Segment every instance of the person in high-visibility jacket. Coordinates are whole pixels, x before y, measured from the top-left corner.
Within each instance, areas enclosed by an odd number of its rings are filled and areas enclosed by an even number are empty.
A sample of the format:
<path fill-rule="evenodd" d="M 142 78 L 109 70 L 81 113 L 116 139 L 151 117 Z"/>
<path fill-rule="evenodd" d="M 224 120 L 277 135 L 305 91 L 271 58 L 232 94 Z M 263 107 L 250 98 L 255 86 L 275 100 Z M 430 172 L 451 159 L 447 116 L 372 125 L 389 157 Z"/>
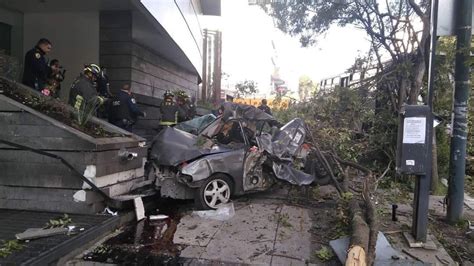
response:
<path fill-rule="evenodd" d="M 168 126 L 172 127 L 176 125 L 180 119 L 184 116 L 182 112 L 178 106 L 174 101 L 174 96 L 172 92 L 168 90 L 164 93 L 164 99 L 160 106 L 161 118 L 160 122 L 159 124 L 161 128 Z"/>
<path fill-rule="evenodd" d="M 99 96 L 96 89 L 95 82 L 97 79 L 100 72 L 101 72 L 100 67 L 95 64 L 86 65 L 80 76 L 73 82 L 70 92 L 69 99 L 68 103 L 73 106 L 76 110 L 80 110 L 83 104 L 87 104 L 97 99 L 97 104 L 101 105 L 105 100 L 104 98 Z"/>

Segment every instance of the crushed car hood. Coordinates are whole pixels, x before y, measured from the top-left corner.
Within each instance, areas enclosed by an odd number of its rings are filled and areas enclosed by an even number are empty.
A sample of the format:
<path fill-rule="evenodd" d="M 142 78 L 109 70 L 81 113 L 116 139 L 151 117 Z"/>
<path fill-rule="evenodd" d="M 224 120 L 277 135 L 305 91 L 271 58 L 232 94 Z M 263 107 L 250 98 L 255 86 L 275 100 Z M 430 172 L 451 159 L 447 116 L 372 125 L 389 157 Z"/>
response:
<path fill-rule="evenodd" d="M 177 166 L 182 163 L 198 158 L 204 155 L 222 153 L 231 151 L 231 149 L 216 144 L 211 140 L 201 136 L 197 136 L 171 127 L 167 127 L 160 132 L 152 141 L 150 155 L 151 159 L 159 161 L 160 165 L 169 166 Z"/>

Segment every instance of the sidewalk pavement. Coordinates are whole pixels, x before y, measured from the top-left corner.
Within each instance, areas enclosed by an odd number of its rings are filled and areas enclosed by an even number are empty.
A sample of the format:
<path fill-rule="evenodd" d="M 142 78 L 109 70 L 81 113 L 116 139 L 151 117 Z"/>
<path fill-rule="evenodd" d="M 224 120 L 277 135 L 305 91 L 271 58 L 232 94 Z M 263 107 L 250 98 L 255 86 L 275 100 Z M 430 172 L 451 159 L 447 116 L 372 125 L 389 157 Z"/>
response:
<path fill-rule="evenodd" d="M 235 214 L 230 220 L 222 221 L 201 218 L 197 215 L 187 214 L 181 219 L 174 237 L 174 243 L 186 245 L 185 249 L 181 251 L 181 257 L 189 259 L 189 264 L 199 263 L 203 261 L 209 261 L 236 264 L 294 265 L 307 265 L 312 255 L 310 230 L 312 226 L 311 214 L 309 208 L 290 206 L 277 199 L 257 199 L 246 202 L 234 202 Z"/>

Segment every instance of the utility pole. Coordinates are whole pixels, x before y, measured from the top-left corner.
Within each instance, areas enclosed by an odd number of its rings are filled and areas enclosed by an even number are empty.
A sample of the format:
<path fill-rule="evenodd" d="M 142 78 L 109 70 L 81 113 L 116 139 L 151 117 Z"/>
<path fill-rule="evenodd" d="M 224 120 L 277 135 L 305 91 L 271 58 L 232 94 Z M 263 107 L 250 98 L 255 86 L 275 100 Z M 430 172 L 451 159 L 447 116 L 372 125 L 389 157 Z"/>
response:
<path fill-rule="evenodd" d="M 447 204 L 447 218 L 448 222 L 455 223 L 461 219 L 463 214 L 464 194 L 464 186 L 466 159 L 467 133 L 468 129 L 467 119 L 470 84 L 469 78 L 470 76 L 470 67 L 469 65 L 472 29 L 471 30 L 472 20 L 472 0 L 458 0 L 455 7 L 456 21 L 456 33 L 457 39 L 455 63 L 455 80 L 454 103 L 454 119 L 452 129 L 450 160 L 449 182 Z"/>
<path fill-rule="evenodd" d="M 221 35 L 220 31 L 216 31 L 214 34 L 214 67 L 213 72 L 214 70 L 213 77 L 213 101 L 216 105 L 219 101 L 221 96 L 221 70 L 220 66 L 221 48 Z"/>
<path fill-rule="evenodd" d="M 204 29 L 203 35 L 203 62 L 202 79 L 202 83 L 201 100 L 204 102 L 208 101 L 207 100 L 207 88 L 208 84 L 207 75 L 207 58 L 208 50 L 207 52 L 208 34 L 207 29 Z"/>

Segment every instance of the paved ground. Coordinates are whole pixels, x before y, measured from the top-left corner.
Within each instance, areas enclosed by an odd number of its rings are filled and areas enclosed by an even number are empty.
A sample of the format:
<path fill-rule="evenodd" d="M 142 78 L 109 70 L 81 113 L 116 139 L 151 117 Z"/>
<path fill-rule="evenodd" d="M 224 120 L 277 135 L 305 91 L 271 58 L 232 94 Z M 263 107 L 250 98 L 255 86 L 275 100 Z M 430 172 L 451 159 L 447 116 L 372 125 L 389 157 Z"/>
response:
<path fill-rule="evenodd" d="M 192 202 L 164 202 L 159 208 L 159 213 L 165 213 L 171 216 L 169 220 L 155 222 L 146 220 L 126 227 L 123 231 L 97 244 L 85 254 L 92 254 L 89 259 L 105 263 L 138 265 L 151 264 L 218 265 L 306 265 L 311 264 L 342 265 L 335 256 L 326 261 L 317 255 L 317 251 L 329 248 L 329 240 L 338 239 L 348 234 L 347 227 L 341 223 L 341 210 L 334 196 L 335 190 L 332 186 L 314 187 L 300 187 L 284 186 L 267 192 L 244 196 L 233 201 L 235 213 L 231 218 L 223 221 L 199 217 L 192 209 Z M 390 218 L 390 204 L 380 201 L 376 207 L 380 217 L 380 229 L 396 251 L 397 257 L 388 256 L 391 265 L 421 265 L 425 263 L 454 265 L 454 262 L 440 243 L 435 240 L 437 249 L 433 251 L 417 248 L 409 248 L 403 236 L 403 232 L 410 232 L 411 210 L 410 203 L 405 204 L 399 203 L 398 222 L 393 222 Z M 439 197 L 432 197 L 430 214 L 434 215 L 443 213 Z M 95 262 L 84 262 L 81 256 L 68 265 L 102 265 Z M 430 218 L 430 223 L 439 227 L 443 225 Z M 459 234 L 460 240 L 465 239 Z"/>
<path fill-rule="evenodd" d="M 233 263 L 276 265 L 303 265 L 311 259 L 312 252 L 311 247 L 311 232 L 312 222 L 309 209 L 292 206 L 276 201 L 268 202 L 256 199 L 249 203 L 235 202 L 235 215 L 227 221 L 218 221 L 189 214 L 181 219 L 174 237 L 174 242 L 188 246 L 180 253 L 182 258 L 200 259 Z"/>

